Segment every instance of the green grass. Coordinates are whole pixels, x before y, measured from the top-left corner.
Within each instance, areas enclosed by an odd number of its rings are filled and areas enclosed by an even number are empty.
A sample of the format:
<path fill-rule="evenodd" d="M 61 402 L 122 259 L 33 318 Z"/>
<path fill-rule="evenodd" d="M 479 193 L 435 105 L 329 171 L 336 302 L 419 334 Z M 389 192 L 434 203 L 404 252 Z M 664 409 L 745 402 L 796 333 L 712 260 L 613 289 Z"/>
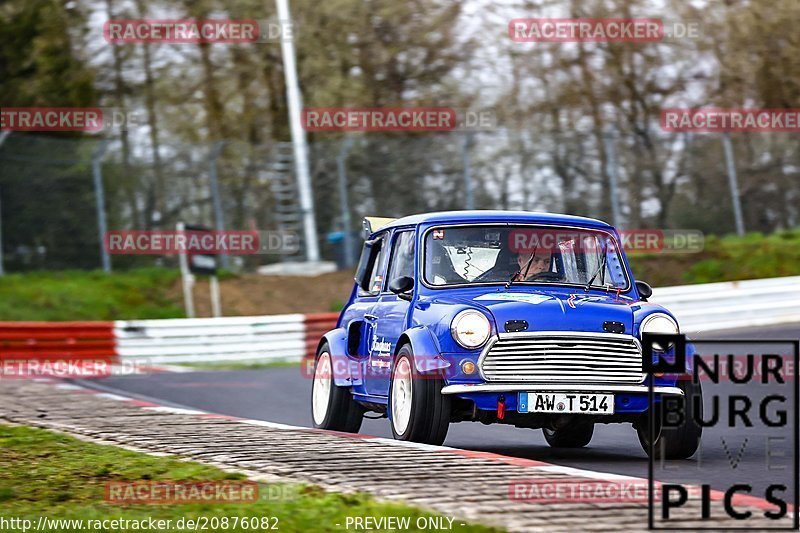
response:
<path fill-rule="evenodd" d="M 334 299 L 329 305 L 328 312 L 341 312 L 344 308 L 348 301 L 339 299 Z"/>
<path fill-rule="evenodd" d="M 654 286 L 679 285 L 777 277 L 800 275 L 800 229 L 769 234 L 751 233 L 744 236 L 706 237 L 703 252 L 696 253 L 628 254 L 636 278 L 647 281 Z"/>
<path fill-rule="evenodd" d="M 346 495 L 326 492 L 314 486 L 294 484 L 259 484 L 259 500 L 252 503 L 157 505 L 123 505 L 107 503 L 104 499 L 106 482 L 113 481 L 158 480 L 183 481 L 211 481 L 246 479 L 241 475 L 228 473 L 213 467 L 167 457 L 156 457 L 115 447 L 95 444 L 43 430 L 24 427 L 0 425 L 0 517 L 30 519 L 35 525 L 39 516 L 64 519 L 170 519 L 174 520 L 220 517 L 277 517 L 279 531 L 343 531 L 348 516 L 364 516 L 377 517 L 391 516 L 410 517 L 412 526 L 419 517 L 436 516 L 401 504 L 381 503 L 364 494 Z M 455 531 L 493 531 L 485 527 L 472 525 L 460 526 L 458 519 L 452 523 Z M 231 528 L 226 531 L 254 531 L 246 528 Z M 123 531 L 112 527 L 103 531 Z M 73 531 L 65 528 L 58 531 Z"/>
<path fill-rule="evenodd" d="M 730 236 L 721 238 L 711 237 L 706 242 L 707 249 L 712 253 L 713 257 L 696 263 L 688 269 L 685 279 L 692 283 L 701 283 L 800 275 L 800 229 L 765 236 L 759 233 L 753 233 L 740 237 Z"/>
<path fill-rule="evenodd" d="M 0 320 L 58 321 L 75 320 L 98 320 L 172 318 L 185 316 L 181 303 L 166 297 L 167 290 L 173 286 L 179 275 L 176 270 L 149 268 L 109 274 L 98 271 L 71 271 L 10 274 L 0 278 Z"/>

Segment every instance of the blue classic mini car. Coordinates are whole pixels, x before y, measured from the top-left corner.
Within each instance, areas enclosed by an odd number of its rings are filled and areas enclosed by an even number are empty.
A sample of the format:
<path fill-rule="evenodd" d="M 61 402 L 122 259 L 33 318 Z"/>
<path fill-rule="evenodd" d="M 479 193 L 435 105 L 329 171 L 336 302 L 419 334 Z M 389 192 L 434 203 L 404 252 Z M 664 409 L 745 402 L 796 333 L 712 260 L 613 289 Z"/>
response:
<path fill-rule="evenodd" d="M 654 454 L 668 458 L 689 458 L 698 448 L 701 431 L 690 415 L 679 425 L 662 426 L 657 412 L 666 395 L 680 398 L 699 397 L 699 385 L 672 375 L 654 374 L 654 409 L 648 409 L 648 381 L 643 365 L 642 333 L 679 334 L 678 321 L 665 309 L 647 301 L 653 290 L 643 281 L 635 281 L 615 228 L 598 220 L 566 215 L 497 211 L 462 211 L 424 214 L 397 219 L 365 219 L 365 241 L 352 292 L 335 329 L 325 334 L 318 344 L 312 391 L 312 415 L 315 427 L 357 433 L 366 412 L 388 416 L 395 439 L 441 445 L 451 423 L 466 421 L 509 424 L 527 428 L 541 428 L 552 447 L 581 447 L 590 443 L 595 423 L 633 423 L 645 450 L 651 449 L 649 435 L 655 435 Z M 654 433 L 649 431 L 649 415 L 654 414 Z M 655 344 L 654 351 L 673 349 Z"/>

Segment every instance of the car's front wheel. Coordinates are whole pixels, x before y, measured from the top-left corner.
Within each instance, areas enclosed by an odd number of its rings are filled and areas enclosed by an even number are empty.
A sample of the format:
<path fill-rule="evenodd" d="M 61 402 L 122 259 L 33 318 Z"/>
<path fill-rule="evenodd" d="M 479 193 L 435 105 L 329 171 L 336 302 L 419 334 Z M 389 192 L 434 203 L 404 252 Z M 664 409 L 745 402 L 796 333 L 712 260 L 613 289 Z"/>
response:
<path fill-rule="evenodd" d="M 652 446 L 654 458 L 677 459 L 688 459 L 698 450 L 702 433 L 702 427 L 695 423 L 695 419 L 702 419 L 702 390 L 700 384 L 690 380 L 679 380 L 677 386 L 683 390 L 684 396 L 668 399 L 664 398 L 654 406 L 655 420 L 655 440 Z M 664 416 L 663 405 L 665 401 L 676 401 L 680 404 L 674 413 L 679 413 L 679 422 L 664 426 Z M 649 420 L 644 416 L 637 428 L 638 436 L 642 447 L 649 455 L 650 449 Z M 668 412 L 665 416 L 672 416 Z"/>
<path fill-rule="evenodd" d="M 353 433 L 357 433 L 361 427 L 364 410 L 358 403 L 353 400 L 350 390 L 346 387 L 337 386 L 333 378 L 333 364 L 327 344 L 320 349 L 315 362 L 311 402 L 313 423 L 315 428 Z"/>
<path fill-rule="evenodd" d="M 442 444 L 446 437 L 450 422 L 451 404 L 449 396 L 440 393 L 444 384 L 442 379 L 435 375 L 421 375 L 416 372 L 411 347 L 405 344 L 399 351 L 394 364 L 389 394 L 390 414 L 392 430 L 395 439 L 438 445 Z"/>
<path fill-rule="evenodd" d="M 543 428 L 543 432 L 545 439 L 550 446 L 554 448 L 578 448 L 586 446 L 591 441 L 593 434 L 594 424 L 590 422 L 577 422 L 558 429 Z"/>

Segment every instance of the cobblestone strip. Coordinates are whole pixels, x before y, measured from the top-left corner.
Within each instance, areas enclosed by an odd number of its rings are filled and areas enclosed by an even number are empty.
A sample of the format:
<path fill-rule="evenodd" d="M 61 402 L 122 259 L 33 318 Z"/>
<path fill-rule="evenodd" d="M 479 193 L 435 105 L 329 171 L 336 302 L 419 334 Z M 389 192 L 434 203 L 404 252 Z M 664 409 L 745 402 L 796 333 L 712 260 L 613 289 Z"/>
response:
<path fill-rule="evenodd" d="M 619 479 L 623 477 L 561 467 L 536 461 L 440 447 L 411 445 L 372 437 L 347 435 L 169 408 L 54 382 L 18 380 L 0 381 L 0 420 L 60 431 L 91 440 L 123 446 L 150 453 L 174 454 L 223 468 L 242 471 L 253 478 L 268 481 L 280 480 L 316 484 L 333 491 L 369 493 L 382 500 L 402 501 L 461 520 L 487 524 L 514 531 L 570 532 L 575 531 L 647 530 L 647 506 L 643 503 L 582 503 L 568 500 L 551 503 L 526 503 L 509 498 L 509 484 L 516 480 L 578 480 Z M 696 520 L 698 507 L 693 505 L 679 511 L 682 521 L 670 520 L 670 526 L 708 528 L 712 523 Z M 712 524 L 717 527 L 735 527 L 743 524 L 718 516 Z M 749 508 L 755 516 L 763 516 L 764 508 L 755 503 Z M 764 522 L 763 526 L 776 527 L 775 521 Z"/>

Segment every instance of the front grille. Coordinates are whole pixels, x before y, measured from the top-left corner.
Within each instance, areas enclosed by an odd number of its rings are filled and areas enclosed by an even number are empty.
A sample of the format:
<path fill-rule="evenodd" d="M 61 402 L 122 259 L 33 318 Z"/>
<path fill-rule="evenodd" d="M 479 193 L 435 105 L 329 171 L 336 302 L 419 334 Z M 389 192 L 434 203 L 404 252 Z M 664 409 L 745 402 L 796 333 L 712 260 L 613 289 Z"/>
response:
<path fill-rule="evenodd" d="M 593 333 L 581 334 L 550 333 L 535 335 L 527 334 L 503 334 L 490 345 L 481 358 L 480 365 L 484 378 L 488 381 L 518 382 L 522 381 L 541 382 L 567 382 L 640 383 L 644 379 L 641 348 L 636 339 L 630 335 Z"/>

